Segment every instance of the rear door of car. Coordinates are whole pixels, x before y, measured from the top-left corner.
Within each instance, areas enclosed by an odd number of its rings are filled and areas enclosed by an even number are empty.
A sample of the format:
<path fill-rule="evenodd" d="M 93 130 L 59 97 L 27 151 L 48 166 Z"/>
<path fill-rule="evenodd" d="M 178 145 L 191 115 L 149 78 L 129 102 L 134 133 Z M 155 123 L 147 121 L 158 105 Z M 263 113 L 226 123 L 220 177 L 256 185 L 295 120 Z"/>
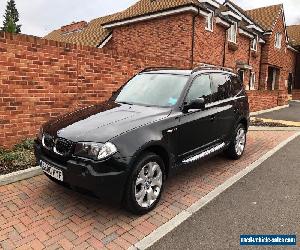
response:
<path fill-rule="evenodd" d="M 233 85 L 231 74 L 219 72 L 211 74 L 212 86 L 212 101 L 209 106 L 211 110 L 215 115 L 213 124 L 215 133 L 214 134 L 214 139 L 221 142 L 225 142 L 229 140 L 235 125 L 238 117 L 237 113 L 236 100 L 237 102 L 236 92 Z"/>

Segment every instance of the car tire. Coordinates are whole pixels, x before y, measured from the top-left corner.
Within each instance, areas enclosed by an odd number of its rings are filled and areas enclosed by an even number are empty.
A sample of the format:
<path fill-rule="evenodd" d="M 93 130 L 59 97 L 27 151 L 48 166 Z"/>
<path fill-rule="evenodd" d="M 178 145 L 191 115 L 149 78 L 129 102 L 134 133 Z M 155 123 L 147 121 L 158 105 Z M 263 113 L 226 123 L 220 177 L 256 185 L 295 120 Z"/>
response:
<path fill-rule="evenodd" d="M 125 205 L 128 210 L 133 213 L 138 215 L 142 215 L 147 213 L 154 209 L 158 203 L 161 197 L 162 192 L 164 187 L 165 177 L 165 168 L 163 160 L 157 155 L 149 152 L 150 153 L 143 154 L 136 163 L 130 176 L 129 177 L 127 185 L 124 196 Z"/>
<path fill-rule="evenodd" d="M 243 124 L 239 124 L 236 128 L 234 134 L 234 135 L 226 151 L 225 152 L 228 157 L 232 159 L 237 160 L 241 158 L 244 152 L 246 146 L 247 136 L 247 132 L 245 127 Z"/>

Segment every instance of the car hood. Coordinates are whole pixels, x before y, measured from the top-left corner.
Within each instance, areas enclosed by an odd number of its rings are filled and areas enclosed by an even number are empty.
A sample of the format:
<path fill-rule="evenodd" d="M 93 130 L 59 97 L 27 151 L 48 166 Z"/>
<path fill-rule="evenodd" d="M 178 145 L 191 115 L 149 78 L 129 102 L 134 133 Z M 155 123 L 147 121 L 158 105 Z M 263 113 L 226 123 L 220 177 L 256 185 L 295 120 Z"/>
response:
<path fill-rule="evenodd" d="M 100 142 L 104 143 L 119 135 L 136 128 L 155 121 L 163 119 L 169 115 L 172 109 L 153 107 L 148 107 L 136 105 L 120 104 L 112 102 L 107 102 L 102 104 L 96 105 L 79 110 L 52 120 L 45 124 L 43 128 L 46 133 L 76 142 L 81 141 Z"/>

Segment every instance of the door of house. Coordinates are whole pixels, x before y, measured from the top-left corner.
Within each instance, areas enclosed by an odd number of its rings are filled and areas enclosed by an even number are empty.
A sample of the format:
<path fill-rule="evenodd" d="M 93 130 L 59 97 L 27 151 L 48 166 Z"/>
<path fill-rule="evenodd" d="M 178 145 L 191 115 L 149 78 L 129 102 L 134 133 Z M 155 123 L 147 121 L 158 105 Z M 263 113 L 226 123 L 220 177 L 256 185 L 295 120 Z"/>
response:
<path fill-rule="evenodd" d="M 243 84 L 244 82 L 244 72 L 245 74 L 244 70 L 241 70 L 241 68 L 238 72 L 238 74 L 240 78 L 240 79 L 242 82 Z"/>
<path fill-rule="evenodd" d="M 267 80 L 268 85 L 268 89 L 271 90 L 275 90 L 276 82 L 277 75 L 277 71 L 276 68 L 270 67 L 269 66 L 268 73 L 268 82 Z"/>

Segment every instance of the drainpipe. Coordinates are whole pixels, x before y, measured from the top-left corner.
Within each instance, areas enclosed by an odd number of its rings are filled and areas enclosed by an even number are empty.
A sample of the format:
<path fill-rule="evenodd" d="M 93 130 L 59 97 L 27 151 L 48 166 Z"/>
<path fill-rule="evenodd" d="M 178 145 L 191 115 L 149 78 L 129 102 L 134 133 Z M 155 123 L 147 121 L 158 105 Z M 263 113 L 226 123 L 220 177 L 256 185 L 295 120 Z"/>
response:
<path fill-rule="evenodd" d="M 191 56 L 191 69 L 193 69 L 194 65 L 194 56 L 195 40 L 195 24 L 196 18 L 199 14 L 199 9 L 198 7 L 198 12 L 197 14 L 193 16 L 192 31 L 192 41 Z"/>
<path fill-rule="evenodd" d="M 264 45 L 261 45 L 260 48 L 260 58 L 259 73 L 259 81 L 258 90 L 261 90 L 261 85 L 260 80 L 261 82 L 262 68 L 262 63 L 263 53 L 263 49 Z"/>
<path fill-rule="evenodd" d="M 297 72 L 299 65 L 300 53 L 298 54 L 297 52 L 296 56 L 296 60 L 294 72 L 295 72 L 295 79 L 293 85 L 294 83 L 294 89 L 300 89 L 300 73 L 299 71 Z"/>
<path fill-rule="evenodd" d="M 223 67 L 225 67 L 226 58 L 226 54 L 227 40 L 228 36 L 227 38 L 228 30 L 230 28 L 226 29 L 225 30 L 225 36 L 224 43 L 224 47 L 223 52 L 224 50 L 223 57 Z"/>
<path fill-rule="evenodd" d="M 251 52 L 251 41 L 250 39 L 249 50 L 248 65 L 251 66 L 250 64 Z M 249 69 L 249 74 L 250 72 L 249 78 L 249 82 L 248 87 L 249 85 L 249 90 L 251 90 L 250 81 L 251 83 L 251 75 L 252 71 L 253 70 Z"/>

